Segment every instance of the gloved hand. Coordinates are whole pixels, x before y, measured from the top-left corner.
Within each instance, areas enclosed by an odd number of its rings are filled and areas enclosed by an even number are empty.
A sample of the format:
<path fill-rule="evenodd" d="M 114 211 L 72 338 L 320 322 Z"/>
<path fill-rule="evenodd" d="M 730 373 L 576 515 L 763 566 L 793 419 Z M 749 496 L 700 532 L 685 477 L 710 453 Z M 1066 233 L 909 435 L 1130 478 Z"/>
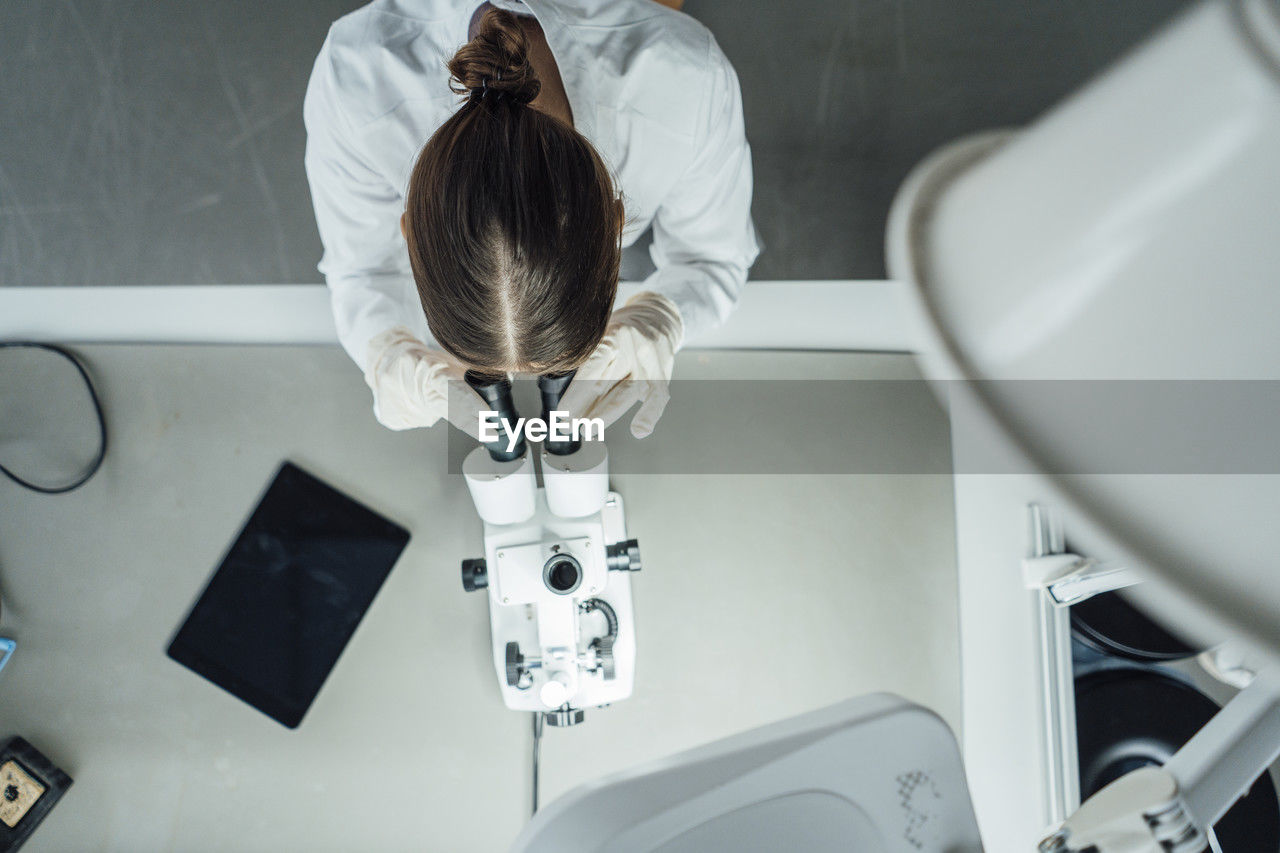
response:
<path fill-rule="evenodd" d="M 429 347 L 404 326 L 396 326 L 372 339 L 369 346 L 365 380 L 373 392 L 375 418 L 387 428 L 398 430 L 432 426 L 443 417 L 478 440 L 479 414 L 487 405 L 464 381 L 465 368 L 446 353 Z"/>
<path fill-rule="evenodd" d="M 601 418 L 608 428 L 638 401 L 642 404 L 631 422 L 631 432 L 637 439 L 651 434 L 670 397 L 668 385 L 673 371 L 675 353 L 683 340 L 683 322 L 676 306 L 669 298 L 655 292 L 641 292 L 632 297 L 624 306 L 614 311 L 601 342 L 591 356 L 578 369 L 558 407 L 574 417 Z"/>

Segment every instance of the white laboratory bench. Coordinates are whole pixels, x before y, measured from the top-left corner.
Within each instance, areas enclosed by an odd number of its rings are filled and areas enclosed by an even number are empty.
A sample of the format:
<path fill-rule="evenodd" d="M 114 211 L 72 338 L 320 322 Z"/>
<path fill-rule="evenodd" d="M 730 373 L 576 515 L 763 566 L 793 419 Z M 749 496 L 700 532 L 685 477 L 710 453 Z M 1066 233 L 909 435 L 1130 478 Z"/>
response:
<path fill-rule="evenodd" d="M 18 640 L 18 651 L 0 679 L 0 735 L 21 734 L 68 772 L 76 783 L 29 842 L 30 853 L 66 851 L 502 850 L 525 820 L 529 791 L 529 718 L 502 706 L 491 664 L 485 601 L 460 589 L 458 563 L 478 549 L 480 528 L 460 476 L 447 473 L 442 429 L 392 433 L 374 422 L 361 376 L 337 346 L 113 345 L 77 346 L 100 384 L 113 440 L 104 468 L 84 489 L 62 497 L 39 496 L 0 481 L 0 585 L 5 603 L 0 632 Z M 641 540 L 646 568 L 635 579 L 639 641 L 636 695 L 565 731 L 549 731 L 543 746 L 543 800 L 607 772 L 859 694 L 888 689 L 934 709 L 958 730 L 960 697 L 952 480 L 947 474 L 619 474 L 612 480 L 627 502 L 629 531 Z M 291 732 L 166 658 L 165 646 L 275 468 L 288 458 L 408 527 L 414 536 L 299 729 Z M 686 351 L 676 365 L 679 378 L 909 379 L 918 376 L 910 357 L 883 353 Z M 932 407 L 909 431 L 881 430 L 885 453 L 948 454 L 945 416 Z M 676 448 L 682 419 L 698 419 L 698 397 L 676 391 L 669 414 L 648 442 Z M 763 430 L 805 413 L 760 410 L 744 382 L 743 414 Z M 10 332 L 22 323 L 0 310 Z M 831 430 L 833 448 L 846 438 Z"/>
<path fill-rule="evenodd" d="M 82 342 L 333 344 L 337 340 L 327 290 L 323 285 L 214 285 L 206 286 L 86 287 L 0 287 L 0 339 L 26 339 Z M 905 352 L 913 350 L 915 341 L 901 311 L 901 287 L 894 282 L 870 280 L 827 280 L 819 281 L 749 281 L 730 322 L 693 342 L 700 349 L 757 349 Z M 618 303 L 624 302 L 639 286 L 625 281 L 619 288 Z"/>
<path fill-rule="evenodd" d="M 971 793 L 986 849 L 992 853 L 1033 851 L 1047 832 L 1050 819 L 1048 780 L 1050 771 L 1045 750 L 1046 709 L 1042 703 L 1040 638 L 1036 620 L 1036 598 L 1022 583 L 1021 560 L 1028 555 L 1027 506 L 1033 502 L 1052 505 L 1036 477 L 1013 474 L 960 474 L 955 477 L 955 498 L 962 682 L 963 752 Z"/>

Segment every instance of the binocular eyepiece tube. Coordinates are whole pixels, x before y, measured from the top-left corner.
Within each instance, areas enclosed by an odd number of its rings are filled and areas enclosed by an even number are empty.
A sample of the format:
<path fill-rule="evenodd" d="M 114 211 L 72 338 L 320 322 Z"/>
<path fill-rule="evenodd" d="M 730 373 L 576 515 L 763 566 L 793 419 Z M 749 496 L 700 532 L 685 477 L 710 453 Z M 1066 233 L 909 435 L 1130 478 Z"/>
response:
<path fill-rule="evenodd" d="M 469 369 L 464 375 L 465 381 L 489 406 L 501 420 L 514 423 L 518 418 L 512 394 L 512 387 L 510 382 L 505 376 L 485 374 Z M 491 458 L 497 462 L 506 462 L 515 460 L 524 456 L 527 449 L 523 435 L 518 436 L 514 446 L 509 450 L 507 440 L 500 434 L 496 441 L 485 444 Z"/>
<path fill-rule="evenodd" d="M 524 521 L 535 513 L 538 492 L 533 462 L 523 432 L 513 438 L 503 429 L 496 440 L 483 443 L 464 460 L 463 471 L 478 513 L 487 523 L 510 524 Z M 542 464 L 547 506 L 552 514 L 564 518 L 586 517 L 600 510 L 608 495 L 607 451 L 602 441 L 584 442 L 575 438 L 548 438 L 542 444 Z M 505 375 L 493 375 L 471 370 L 465 373 L 465 380 L 503 424 L 514 424 L 520 421 L 512 393 L 512 385 Z M 571 372 L 541 375 L 538 380 L 544 422 L 551 422 L 553 413 L 574 376 Z"/>
<path fill-rule="evenodd" d="M 542 417 L 545 422 L 551 423 L 552 414 L 568 386 L 575 376 L 576 370 L 559 374 L 546 374 L 539 377 L 538 382 L 542 405 Z M 543 445 L 545 452 L 555 456 L 571 455 L 580 449 L 581 441 L 571 438 L 564 440 L 547 439 Z"/>

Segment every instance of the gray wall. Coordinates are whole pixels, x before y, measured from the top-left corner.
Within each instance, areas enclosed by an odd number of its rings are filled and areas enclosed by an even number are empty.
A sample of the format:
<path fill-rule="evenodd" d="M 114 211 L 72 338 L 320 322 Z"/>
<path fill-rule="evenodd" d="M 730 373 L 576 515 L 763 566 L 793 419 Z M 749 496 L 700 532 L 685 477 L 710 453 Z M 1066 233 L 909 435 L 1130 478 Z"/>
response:
<path fill-rule="evenodd" d="M 217 2 L 3 0 L 0 4 L 0 285 L 81 285 L 316 282 L 319 249 L 302 165 L 301 99 L 314 57 L 330 21 L 360 4 L 351 0 L 222 0 Z M 958 3 L 952 0 L 688 0 L 687 10 L 713 30 L 740 73 L 756 166 L 756 220 L 766 248 L 752 274 L 756 278 L 882 278 L 882 232 L 893 191 L 912 164 L 941 142 L 972 130 L 1026 122 L 1185 4 L 1183 0 L 1008 0 L 1002 3 Z"/>

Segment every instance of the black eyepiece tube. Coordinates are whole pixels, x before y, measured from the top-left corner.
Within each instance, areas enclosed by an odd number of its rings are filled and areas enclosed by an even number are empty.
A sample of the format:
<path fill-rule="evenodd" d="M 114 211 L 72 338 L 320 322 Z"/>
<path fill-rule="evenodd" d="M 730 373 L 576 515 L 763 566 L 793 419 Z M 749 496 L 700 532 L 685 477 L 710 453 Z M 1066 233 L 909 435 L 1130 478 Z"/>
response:
<path fill-rule="evenodd" d="M 564 392 L 574 377 L 576 371 L 570 371 L 565 373 L 540 375 L 538 380 L 538 384 L 542 402 L 542 419 L 550 425 L 552 411 L 556 408 Z M 550 455 L 565 456 L 577 452 L 580 448 L 581 442 L 572 438 L 562 441 L 556 441 L 549 438 L 544 442 L 544 448 Z"/>
<path fill-rule="evenodd" d="M 489 409 L 497 413 L 501 423 L 507 422 L 513 425 L 517 422 L 518 418 L 511 391 L 511 384 L 505 376 L 485 374 L 469 370 L 464 375 L 466 383 L 488 404 Z M 507 450 L 508 440 L 500 425 L 498 440 L 485 444 L 492 459 L 499 462 L 513 461 L 524 456 L 527 448 L 522 433 L 517 437 L 517 443 L 511 450 Z"/>

